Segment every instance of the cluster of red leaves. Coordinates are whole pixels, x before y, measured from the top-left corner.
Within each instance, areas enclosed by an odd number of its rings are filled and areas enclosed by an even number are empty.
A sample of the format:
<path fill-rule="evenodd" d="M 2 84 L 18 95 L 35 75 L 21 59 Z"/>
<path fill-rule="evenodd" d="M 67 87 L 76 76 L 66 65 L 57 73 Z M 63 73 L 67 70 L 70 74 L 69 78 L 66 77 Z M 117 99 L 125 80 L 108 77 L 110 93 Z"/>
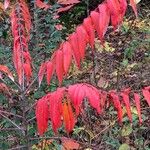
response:
<path fill-rule="evenodd" d="M 52 76 L 55 71 L 59 81 L 60 86 L 61 85 L 63 78 L 68 72 L 70 66 L 73 59 L 74 58 L 75 63 L 79 69 L 80 67 L 81 61 L 84 59 L 86 46 L 89 44 L 91 46 L 92 50 L 94 50 L 94 46 L 95 32 L 96 31 L 101 42 L 103 45 L 103 42 L 104 36 L 111 21 L 111 24 L 114 28 L 115 29 L 122 23 L 123 17 L 125 14 L 127 6 L 127 4 L 126 0 L 105 0 L 103 3 L 98 6 L 98 8 L 91 12 L 89 17 L 85 18 L 82 25 L 77 26 L 77 27 L 75 32 L 70 35 L 69 34 L 68 41 L 63 42 L 57 50 L 56 50 L 51 58 L 51 60 L 46 62 L 41 65 L 39 72 L 39 85 L 40 85 L 44 75 L 46 73 L 47 78 L 47 82 L 49 85 Z M 135 3 L 131 2 L 132 5 L 136 14 L 137 14 L 136 7 Z"/>
<path fill-rule="evenodd" d="M 90 105 L 99 113 L 97 114 L 101 114 L 105 108 L 107 103 L 112 103 L 115 108 L 116 109 L 118 114 L 117 114 L 119 122 L 122 123 L 123 114 L 122 110 L 122 106 L 124 105 L 126 109 L 129 119 L 132 123 L 132 118 L 130 102 L 130 98 L 134 97 L 133 98 L 137 109 L 140 125 L 142 122 L 141 111 L 140 100 L 140 96 L 138 93 L 132 92 L 130 88 L 122 90 L 121 92 L 117 92 L 114 90 L 108 92 L 96 89 L 96 88 L 88 84 L 84 83 L 80 84 L 71 85 L 67 88 L 62 87 L 51 93 L 49 93 L 45 96 L 38 100 L 36 106 L 36 116 L 39 134 L 41 135 L 45 132 L 46 132 L 48 125 L 48 120 L 50 119 L 52 123 L 52 127 L 55 133 L 56 133 L 58 128 L 61 126 L 63 120 L 65 128 L 68 133 L 71 132 L 74 127 L 76 120 L 76 119 L 80 113 L 81 112 L 83 112 L 83 100 L 87 99 L 88 100 Z M 142 89 L 142 92 L 145 99 L 149 105 L 150 107 L 150 86 Z"/>
<path fill-rule="evenodd" d="M 31 21 L 30 14 L 28 8 L 28 7 L 24 1 L 22 0 L 15 4 L 15 5 L 12 10 L 11 15 L 11 22 L 12 34 L 14 39 L 13 46 L 13 59 L 14 65 L 18 75 L 19 84 L 21 85 L 23 82 L 25 76 L 26 78 L 29 83 L 30 78 L 32 75 L 31 62 L 31 58 L 28 49 L 29 34 L 31 27 Z"/>
<path fill-rule="evenodd" d="M 80 2 L 79 0 L 57 0 L 57 4 L 61 5 L 61 7 L 56 10 L 58 14 L 59 13 L 64 12 L 68 10 L 74 6 L 76 4 Z M 45 3 L 40 0 L 36 0 L 36 5 L 40 8 L 42 8 L 46 10 L 47 9 L 51 7 L 52 6 Z"/>

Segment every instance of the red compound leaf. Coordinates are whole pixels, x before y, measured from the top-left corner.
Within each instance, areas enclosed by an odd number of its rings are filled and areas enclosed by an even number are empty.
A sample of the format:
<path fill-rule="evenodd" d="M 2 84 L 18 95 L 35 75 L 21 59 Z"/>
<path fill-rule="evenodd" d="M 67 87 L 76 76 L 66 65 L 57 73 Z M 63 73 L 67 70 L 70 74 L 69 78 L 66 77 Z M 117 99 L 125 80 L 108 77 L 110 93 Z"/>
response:
<path fill-rule="evenodd" d="M 19 1 L 13 8 L 11 14 L 11 24 L 12 34 L 14 39 L 13 44 L 13 60 L 14 64 L 18 77 L 18 81 L 21 86 L 23 82 L 25 83 L 24 79 L 26 78 L 28 84 L 30 77 L 31 79 L 32 70 L 31 63 L 31 59 L 30 55 L 28 51 L 28 47 L 29 35 L 31 27 L 31 17 L 29 12 L 28 7 L 24 1 Z"/>

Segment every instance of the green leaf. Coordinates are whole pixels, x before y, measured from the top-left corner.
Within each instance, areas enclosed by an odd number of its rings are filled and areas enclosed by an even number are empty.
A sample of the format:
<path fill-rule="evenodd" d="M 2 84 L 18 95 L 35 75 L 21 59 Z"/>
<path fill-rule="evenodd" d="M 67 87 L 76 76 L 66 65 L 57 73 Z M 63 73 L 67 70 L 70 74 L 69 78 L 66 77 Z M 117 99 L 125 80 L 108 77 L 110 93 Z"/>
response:
<path fill-rule="evenodd" d="M 131 134 L 133 130 L 132 127 L 132 125 L 130 124 L 126 125 L 124 125 L 121 131 L 121 135 L 123 136 L 127 136 Z"/>
<path fill-rule="evenodd" d="M 126 143 L 122 144 L 119 148 L 119 150 L 130 150 L 130 146 L 127 144 Z"/>

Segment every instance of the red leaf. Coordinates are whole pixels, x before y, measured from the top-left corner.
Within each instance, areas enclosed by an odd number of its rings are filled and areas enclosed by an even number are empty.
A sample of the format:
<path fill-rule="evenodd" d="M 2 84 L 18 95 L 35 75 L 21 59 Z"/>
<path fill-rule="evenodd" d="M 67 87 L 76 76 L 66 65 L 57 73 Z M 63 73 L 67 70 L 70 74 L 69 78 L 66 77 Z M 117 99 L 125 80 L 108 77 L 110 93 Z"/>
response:
<path fill-rule="evenodd" d="M 141 111 L 140 102 L 140 95 L 136 93 L 134 93 L 134 98 L 137 110 L 140 124 L 142 123 Z"/>
<path fill-rule="evenodd" d="M 130 89 L 128 88 L 129 89 L 125 89 L 121 94 L 124 104 L 125 102 L 126 111 L 127 109 L 127 114 L 129 118 L 129 119 L 132 123 L 132 117 L 130 104 L 129 97 Z"/>
<path fill-rule="evenodd" d="M 110 13 L 108 8 L 107 3 L 104 3 L 100 4 L 98 8 L 99 8 L 99 37 L 101 41 L 102 42 L 103 42 L 103 38 L 107 30 L 110 20 Z"/>
<path fill-rule="evenodd" d="M 88 84 L 86 84 L 83 86 L 83 90 L 85 90 L 86 94 L 85 93 L 85 97 L 87 97 L 91 106 L 96 109 L 99 114 L 101 112 L 100 103 L 100 95 L 98 90 L 94 87 Z"/>
<path fill-rule="evenodd" d="M 118 115 L 118 119 L 121 124 L 122 122 L 122 118 L 123 116 L 121 104 L 119 98 L 119 97 L 115 91 L 110 91 L 110 96 L 115 108 L 117 109 Z"/>
<path fill-rule="evenodd" d="M 68 133 L 72 131 L 74 127 L 75 123 L 75 120 L 71 106 L 69 101 L 65 102 L 63 104 L 63 117 L 65 128 L 67 132 Z"/>
<path fill-rule="evenodd" d="M 58 50 L 56 54 L 56 72 L 59 82 L 59 87 L 62 83 L 64 71 L 63 64 L 63 52 L 60 50 Z"/>
<path fill-rule="evenodd" d="M 1 65 L 0 66 L 0 72 L 2 72 L 6 73 L 9 78 L 13 81 L 14 81 L 13 75 L 12 74 L 7 66 Z"/>
<path fill-rule="evenodd" d="M 125 0 L 119 0 L 120 4 L 121 12 L 122 17 L 121 17 L 122 19 L 125 15 L 127 7 L 127 1 Z"/>
<path fill-rule="evenodd" d="M 93 51 L 94 49 L 94 42 L 95 36 L 94 29 L 92 23 L 92 21 L 90 17 L 89 17 L 85 19 L 84 20 L 83 25 L 85 28 L 88 34 L 89 38 L 89 42 L 92 49 Z"/>
<path fill-rule="evenodd" d="M 60 150 L 74 150 L 72 149 L 77 150 L 78 150 L 80 146 L 77 142 L 78 141 L 75 141 L 71 139 L 66 138 L 62 138 L 62 149 Z"/>
<path fill-rule="evenodd" d="M 99 30 L 99 13 L 95 11 L 92 11 L 90 14 L 94 27 L 96 30 L 98 34 L 99 35 L 100 35 Z"/>
<path fill-rule="evenodd" d="M 63 5 L 65 5 L 76 4 L 80 2 L 79 0 L 58 0 L 57 3 Z"/>
<path fill-rule="evenodd" d="M 72 8 L 74 5 L 68 5 L 70 6 L 62 7 L 57 9 L 57 13 L 65 12 L 66 11 Z"/>
<path fill-rule="evenodd" d="M 76 116 L 80 115 L 79 114 L 82 102 L 85 97 L 85 91 L 83 89 L 83 84 L 77 84 L 75 85 L 69 86 L 68 89 L 68 93 L 70 98 L 72 102 L 76 112 Z"/>
<path fill-rule="evenodd" d="M 51 6 L 45 3 L 40 0 L 37 0 L 35 1 L 37 6 L 40 8 L 42 8 L 46 10 L 51 7 Z"/>
<path fill-rule="evenodd" d="M 80 68 L 80 65 L 81 57 L 78 45 L 77 36 L 77 35 L 78 34 L 74 33 L 70 35 L 69 39 L 69 43 L 70 43 L 73 50 L 73 54 L 75 62 L 78 68 Z"/>
<path fill-rule="evenodd" d="M 39 86 L 40 87 L 42 81 L 45 73 L 46 73 L 46 63 L 42 63 L 39 70 L 38 74 Z"/>
<path fill-rule="evenodd" d="M 49 108 L 50 118 L 52 123 L 52 127 L 55 133 L 57 133 L 57 129 L 61 126 L 61 122 L 62 110 L 62 101 L 64 94 L 65 88 L 58 88 L 57 91 L 56 91 L 52 93 L 51 94 L 49 98 Z"/>
<path fill-rule="evenodd" d="M 39 99 L 36 105 L 36 113 L 35 111 L 36 115 L 38 130 L 39 134 L 42 135 L 44 134 L 44 131 L 45 133 L 48 127 L 48 113 L 49 115 L 48 110 L 49 112 L 48 107 L 48 105 L 47 96 L 42 97 L 40 100 Z"/>
<path fill-rule="evenodd" d="M 85 55 L 85 51 L 86 45 L 88 41 L 88 35 L 86 31 L 82 25 L 80 26 L 78 26 L 76 30 L 77 35 L 78 45 L 80 53 L 81 59 L 84 59 Z"/>
<path fill-rule="evenodd" d="M 119 24 L 120 25 L 122 18 L 121 12 L 121 8 L 120 4 L 118 0 L 107 0 L 107 4 L 111 14 L 111 21 L 114 28 L 115 30 Z"/>
<path fill-rule="evenodd" d="M 52 62 L 50 60 L 48 63 L 47 61 L 46 68 L 46 75 L 47 79 L 46 77 L 47 81 L 48 86 L 50 83 L 50 81 L 54 72 L 54 66 Z"/>
<path fill-rule="evenodd" d="M 71 65 L 72 57 L 72 52 L 70 43 L 66 41 L 67 42 L 64 42 L 63 46 L 62 50 L 63 48 L 63 58 L 64 64 L 63 62 L 64 70 L 65 74 L 67 74 L 70 66 Z"/>
<path fill-rule="evenodd" d="M 10 0 L 4 0 L 4 7 L 5 11 L 9 6 L 10 2 Z"/>
<path fill-rule="evenodd" d="M 145 87 L 146 88 L 142 89 L 143 95 L 149 106 L 150 108 L 150 90 L 149 89 Z"/>
<path fill-rule="evenodd" d="M 24 66 L 24 70 L 27 80 L 28 84 L 32 75 L 32 71 L 31 67 L 29 63 L 25 63 Z"/>
<path fill-rule="evenodd" d="M 136 16 L 137 18 L 138 16 L 137 9 L 135 0 L 130 0 L 130 4 Z"/>

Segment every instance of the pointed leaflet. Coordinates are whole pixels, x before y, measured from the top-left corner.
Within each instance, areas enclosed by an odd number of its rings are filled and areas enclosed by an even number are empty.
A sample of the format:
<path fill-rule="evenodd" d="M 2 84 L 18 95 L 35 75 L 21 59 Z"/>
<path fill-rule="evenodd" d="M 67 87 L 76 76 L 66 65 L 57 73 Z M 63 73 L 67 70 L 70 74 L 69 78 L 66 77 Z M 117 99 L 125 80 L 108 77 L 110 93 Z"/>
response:
<path fill-rule="evenodd" d="M 42 63 L 39 70 L 38 75 L 39 87 L 40 87 L 42 81 L 45 73 L 46 73 L 46 62 L 44 63 Z"/>
<path fill-rule="evenodd" d="M 1 65 L 0 66 L 0 72 L 6 73 L 9 78 L 13 81 L 14 81 L 14 79 L 12 74 L 7 66 Z"/>
<path fill-rule="evenodd" d="M 94 87 L 88 84 L 84 84 L 83 89 L 84 91 L 85 89 L 85 97 L 87 97 L 91 106 L 96 109 L 99 114 L 101 112 L 100 103 L 100 95 L 98 90 Z"/>
<path fill-rule="evenodd" d="M 23 68 L 24 66 L 24 70 L 27 80 L 28 84 L 32 75 L 32 71 L 31 67 L 29 63 L 24 63 Z"/>
<path fill-rule="evenodd" d="M 120 92 L 122 93 L 119 95 L 121 95 L 126 108 L 127 114 L 129 118 L 129 119 L 132 123 L 132 117 L 130 103 L 129 98 L 130 88 L 126 89 L 122 91 L 124 92 Z"/>
<path fill-rule="evenodd" d="M 77 36 L 77 35 L 78 34 L 74 33 L 70 35 L 69 38 L 69 42 L 71 45 L 73 52 L 74 59 L 77 67 L 80 68 L 80 65 L 81 57 L 78 45 Z"/>
<path fill-rule="evenodd" d="M 48 125 L 48 114 L 49 116 L 48 109 L 48 105 L 47 96 L 42 97 L 40 100 L 39 99 L 36 105 L 36 111 L 35 111 L 37 123 L 38 129 L 39 134 L 41 135 L 45 134 L 43 133 L 46 132 Z"/>
<path fill-rule="evenodd" d="M 67 131 L 67 133 L 71 132 L 73 129 L 75 124 L 75 120 L 71 106 L 70 102 L 68 101 L 66 102 L 64 102 L 63 105 L 63 119 L 66 131 Z"/>
<path fill-rule="evenodd" d="M 38 7 L 41 8 L 45 9 L 46 11 L 49 7 L 50 9 L 50 5 L 49 5 L 45 3 L 40 0 L 36 0 L 35 2 Z"/>
<path fill-rule="evenodd" d="M 63 52 L 60 50 L 58 50 L 56 54 L 56 72 L 59 82 L 59 87 L 62 83 L 64 73 L 63 62 Z"/>
<path fill-rule="evenodd" d="M 89 18 L 85 18 L 83 22 L 83 25 L 85 29 L 88 34 L 89 38 L 89 43 L 93 51 L 94 49 L 94 42 L 95 36 L 94 29 L 92 23 L 91 17 L 87 17 Z"/>
<path fill-rule="evenodd" d="M 62 110 L 62 100 L 64 95 L 65 89 L 66 88 L 58 88 L 57 91 L 56 91 L 52 93 L 51 94 L 50 98 L 49 99 L 49 110 L 50 118 L 52 123 L 52 127 L 55 133 L 57 133 L 58 128 L 61 126 L 61 122 Z"/>
<path fill-rule="evenodd" d="M 72 85 L 68 87 L 68 93 L 70 98 L 72 102 L 76 112 L 76 116 L 80 115 L 79 114 L 82 102 L 85 97 L 85 91 L 83 89 L 83 84 L 74 84 L 76 85 Z"/>
<path fill-rule="evenodd" d="M 103 38 L 107 30 L 109 24 L 110 18 L 110 13 L 108 8 L 107 3 L 103 3 L 101 4 L 100 4 L 98 8 L 99 10 L 99 37 L 101 41 L 102 42 L 103 42 Z"/>
<path fill-rule="evenodd" d="M 63 52 L 63 60 L 64 64 L 63 62 L 64 70 L 65 74 L 67 74 L 70 66 L 71 65 L 72 57 L 72 52 L 70 43 L 67 41 L 65 42 L 64 42 L 62 50 Z"/>
<path fill-rule="evenodd" d="M 88 41 L 88 35 L 86 31 L 82 25 L 81 25 L 77 27 L 76 31 L 77 35 L 78 45 L 80 53 L 81 59 L 84 59 L 85 55 L 85 51 L 86 45 Z"/>
<path fill-rule="evenodd" d="M 90 14 L 94 27 L 98 34 L 99 35 L 100 35 L 99 28 L 99 13 L 95 11 L 92 11 Z"/>
<path fill-rule="evenodd" d="M 127 1 L 125 0 L 119 0 L 120 4 L 121 12 L 121 18 L 123 19 L 124 16 L 126 12 L 127 6 Z M 122 20 L 121 19 L 121 21 L 122 21 Z"/>
<path fill-rule="evenodd" d="M 140 124 L 142 123 L 141 109 L 140 104 L 140 95 L 136 93 L 134 93 L 134 98 L 137 110 Z"/>
<path fill-rule="evenodd" d="M 119 123 L 122 123 L 122 118 L 123 116 L 121 104 L 119 98 L 118 94 L 114 91 L 112 91 L 114 90 L 110 91 L 109 95 L 110 93 L 110 100 L 112 100 L 114 106 L 117 110 L 118 114 L 118 117 Z"/>
<path fill-rule="evenodd" d="M 150 89 L 145 87 L 146 88 L 142 89 L 142 91 L 143 95 L 149 106 L 150 108 Z"/>
<path fill-rule="evenodd" d="M 119 24 L 120 25 L 122 19 L 121 10 L 120 4 L 118 0 L 106 0 L 107 2 L 108 7 L 110 11 L 111 17 L 111 22 L 114 28 L 115 30 Z"/>
<path fill-rule="evenodd" d="M 65 5 L 76 4 L 80 2 L 79 0 L 58 0 L 57 3 L 63 5 Z"/>
<path fill-rule="evenodd" d="M 130 4 L 136 16 L 137 18 L 138 16 L 136 4 L 136 0 L 130 0 Z"/>
<path fill-rule="evenodd" d="M 49 60 L 46 64 L 46 76 L 48 86 L 50 83 L 50 81 L 54 72 L 54 66 L 52 62 L 50 61 Z"/>
<path fill-rule="evenodd" d="M 63 7 L 57 9 L 57 13 L 59 13 L 64 12 L 72 8 L 74 5 L 71 5 Z"/>
<path fill-rule="evenodd" d="M 5 11 L 9 6 L 10 2 L 10 0 L 4 0 L 4 7 Z"/>

